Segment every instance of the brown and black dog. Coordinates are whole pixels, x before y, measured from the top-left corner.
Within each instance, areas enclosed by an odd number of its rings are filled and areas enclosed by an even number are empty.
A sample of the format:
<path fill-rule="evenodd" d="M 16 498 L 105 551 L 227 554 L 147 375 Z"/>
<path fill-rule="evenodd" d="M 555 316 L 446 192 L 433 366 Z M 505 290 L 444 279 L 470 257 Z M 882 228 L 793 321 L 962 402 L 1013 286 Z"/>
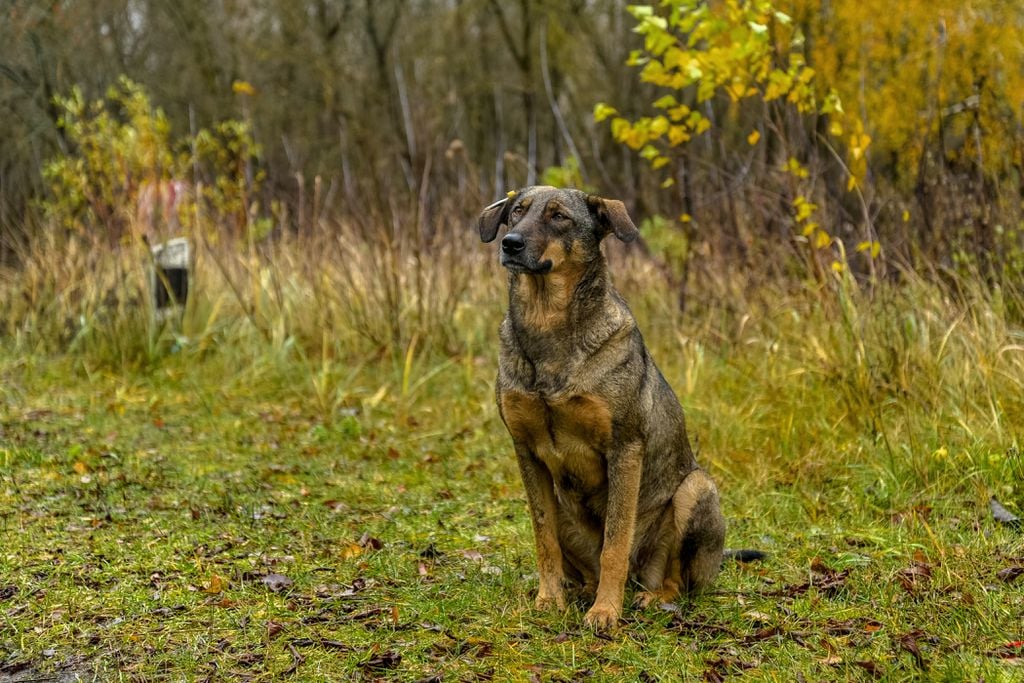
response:
<path fill-rule="evenodd" d="M 492 242 L 503 225 L 509 229 L 501 241 L 501 263 L 508 269 L 509 309 L 500 329 L 500 360 L 496 391 L 500 414 L 512 437 L 529 504 L 536 543 L 539 573 L 538 608 L 565 608 L 564 580 L 575 580 L 595 599 L 585 618 L 586 624 L 604 630 L 616 625 L 621 615 L 627 578 L 633 577 L 642 587 L 637 604 L 667 601 L 709 585 L 720 569 L 726 528 L 714 482 L 697 464 L 689 443 L 679 401 L 649 354 L 632 313 L 611 282 L 600 242 L 611 234 L 628 243 L 639 234 L 621 202 L 552 187 L 528 187 L 486 208 L 478 219 L 480 238 Z"/>

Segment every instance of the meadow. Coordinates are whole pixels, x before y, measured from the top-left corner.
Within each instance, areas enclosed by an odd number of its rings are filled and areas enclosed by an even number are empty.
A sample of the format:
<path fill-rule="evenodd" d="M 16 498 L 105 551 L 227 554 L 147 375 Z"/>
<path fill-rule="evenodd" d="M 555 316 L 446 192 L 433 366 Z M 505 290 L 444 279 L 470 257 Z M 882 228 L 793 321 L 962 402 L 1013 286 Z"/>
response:
<path fill-rule="evenodd" d="M 533 537 L 511 447 L 493 403 L 497 327 L 505 305 L 504 273 L 470 227 L 424 256 L 326 233 L 314 244 L 291 238 L 235 249 L 199 248 L 192 294 L 181 314 L 158 322 L 148 304 L 145 248 L 89 249 L 74 239 L 39 240 L 0 281 L 0 680 L 543 680 L 1018 680 L 1024 670 L 1024 535 L 991 512 L 994 497 L 1010 516 L 1024 509 L 1024 336 L 1021 293 L 948 272 L 941 285 L 908 269 L 885 281 L 858 281 L 846 271 L 821 280 L 746 280 L 738 273 L 708 276 L 682 311 L 659 271 L 641 253 L 614 253 L 611 267 L 661 368 L 682 401 L 701 462 L 718 481 L 730 527 L 727 546 L 765 549 L 770 558 L 758 564 L 727 563 L 712 593 L 626 615 L 618 631 L 602 635 L 582 628 L 582 602 L 562 614 L 536 612 Z"/>

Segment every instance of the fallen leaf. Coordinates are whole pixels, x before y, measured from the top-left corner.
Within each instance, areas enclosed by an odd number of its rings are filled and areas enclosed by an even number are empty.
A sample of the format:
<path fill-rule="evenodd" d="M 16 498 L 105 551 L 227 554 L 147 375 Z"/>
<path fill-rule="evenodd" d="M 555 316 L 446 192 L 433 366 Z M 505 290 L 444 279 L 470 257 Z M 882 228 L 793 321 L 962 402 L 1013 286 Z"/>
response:
<path fill-rule="evenodd" d="M 927 665 L 920 650 L 917 639 L 921 634 L 919 631 L 913 631 L 900 637 L 898 641 L 899 646 L 904 650 L 910 653 L 914 658 L 916 665 L 923 671 L 927 670 Z"/>
<path fill-rule="evenodd" d="M 212 575 L 208 584 L 203 588 L 204 592 L 211 594 L 220 594 L 227 586 L 227 581 L 219 575 Z"/>
<path fill-rule="evenodd" d="M 371 670 L 383 670 L 396 668 L 402 662 L 402 655 L 392 650 L 389 650 L 366 661 L 360 664 L 360 667 Z"/>
<path fill-rule="evenodd" d="M 996 576 L 1004 582 L 1011 583 L 1024 574 L 1024 566 L 1012 566 L 999 571 Z"/>
<path fill-rule="evenodd" d="M 1016 528 L 1020 528 L 1021 524 L 1020 518 L 1008 510 L 993 496 L 989 502 L 990 509 L 994 519 L 999 523 Z"/>
<path fill-rule="evenodd" d="M 932 574 L 932 570 L 930 565 L 919 562 L 915 562 L 914 564 L 898 571 L 896 575 L 905 590 L 911 593 L 924 586 L 930 581 Z"/>
<path fill-rule="evenodd" d="M 360 538 L 357 545 L 370 550 L 380 550 L 384 544 L 380 539 L 370 536 L 368 532 L 365 532 Z"/>
<path fill-rule="evenodd" d="M 482 561 L 484 558 L 483 554 L 476 550 L 463 550 L 460 551 L 464 558 L 473 561 Z"/>
<path fill-rule="evenodd" d="M 292 579 L 284 575 L 276 573 L 269 573 L 260 578 L 261 583 L 271 591 L 277 593 L 291 586 L 294 582 Z"/>
<path fill-rule="evenodd" d="M 722 683 L 728 674 L 739 673 L 746 669 L 755 668 L 758 664 L 755 662 L 746 662 L 738 659 L 721 657 L 716 659 L 710 659 L 705 661 L 706 667 L 703 678 L 704 680 L 713 683 Z"/>
<path fill-rule="evenodd" d="M 348 544 L 342 548 L 341 554 L 341 558 L 345 560 L 354 558 L 359 556 L 364 552 L 364 548 L 360 545 L 353 542 L 352 544 Z"/>
<path fill-rule="evenodd" d="M 266 621 L 266 630 L 268 639 L 273 639 L 283 631 L 284 627 L 281 623 L 273 621 Z"/>

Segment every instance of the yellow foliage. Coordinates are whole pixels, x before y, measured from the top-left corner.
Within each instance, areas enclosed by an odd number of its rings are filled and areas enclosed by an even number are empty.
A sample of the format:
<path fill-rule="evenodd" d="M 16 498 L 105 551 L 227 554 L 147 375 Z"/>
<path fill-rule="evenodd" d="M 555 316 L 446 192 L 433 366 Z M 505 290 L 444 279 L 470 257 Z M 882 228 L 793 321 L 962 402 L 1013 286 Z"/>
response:
<path fill-rule="evenodd" d="M 821 80 L 861 113 L 863 129 L 850 131 L 850 153 L 860 163 L 866 159 L 868 142 L 893 165 L 896 178 L 908 188 L 920 171 L 921 154 L 941 133 L 945 151 L 952 159 L 981 164 L 987 173 L 1008 172 L 1013 165 L 1012 148 L 1006 141 L 1018 139 L 1024 105 L 1024 42 L 1021 38 L 1024 4 L 1002 0 L 909 0 L 897 3 L 879 0 L 792 0 L 778 3 L 809 31 L 809 62 Z M 850 169 L 861 179 L 866 166 Z"/>

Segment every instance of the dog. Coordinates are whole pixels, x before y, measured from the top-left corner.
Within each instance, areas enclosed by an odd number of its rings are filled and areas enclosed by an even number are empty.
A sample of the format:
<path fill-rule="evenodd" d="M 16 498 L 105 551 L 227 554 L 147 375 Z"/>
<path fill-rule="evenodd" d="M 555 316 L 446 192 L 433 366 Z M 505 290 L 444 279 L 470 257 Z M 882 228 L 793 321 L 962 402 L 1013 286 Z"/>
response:
<path fill-rule="evenodd" d="M 722 564 L 726 527 L 714 481 L 698 465 L 689 444 L 681 404 L 649 354 L 632 313 L 611 282 L 601 243 L 610 234 L 627 243 L 639 235 L 622 202 L 570 189 L 534 185 L 515 192 L 484 209 L 477 222 L 481 241 L 492 242 L 502 228 L 508 228 L 500 242 L 500 262 L 508 271 L 509 308 L 501 326 L 496 398 L 500 416 L 511 436 L 526 494 L 535 537 L 539 579 L 536 607 L 565 609 L 565 582 L 574 581 L 593 601 L 584 622 L 599 631 L 615 628 L 622 614 L 626 581 L 631 577 L 641 585 L 636 606 L 667 602 L 709 586 Z"/>

